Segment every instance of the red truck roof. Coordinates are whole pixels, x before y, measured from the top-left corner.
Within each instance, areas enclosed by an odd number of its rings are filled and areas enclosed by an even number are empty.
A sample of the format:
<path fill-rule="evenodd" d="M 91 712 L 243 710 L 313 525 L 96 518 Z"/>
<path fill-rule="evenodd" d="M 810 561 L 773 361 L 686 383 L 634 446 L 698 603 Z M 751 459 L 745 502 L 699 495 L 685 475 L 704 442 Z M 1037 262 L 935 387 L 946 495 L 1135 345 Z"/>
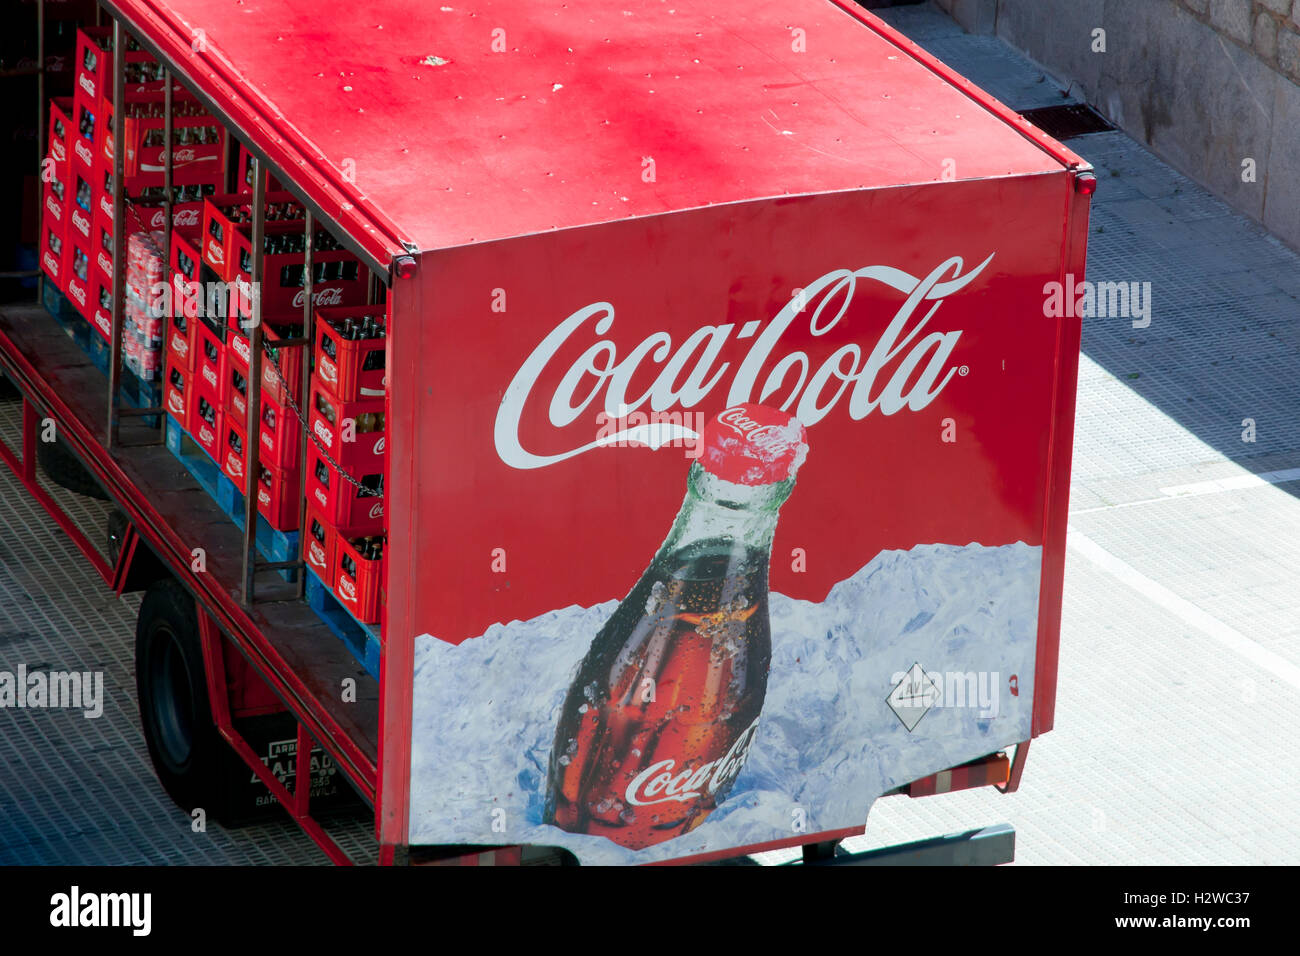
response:
<path fill-rule="evenodd" d="M 821 0 L 762 0 L 733 4 L 684 0 L 572 0 L 560 6 L 507 0 L 342 2 L 338 0 L 110 0 L 135 35 L 177 64 L 193 87 L 381 266 L 397 255 L 710 205 L 778 196 L 1053 171 L 1077 159 L 856 6 Z"/>

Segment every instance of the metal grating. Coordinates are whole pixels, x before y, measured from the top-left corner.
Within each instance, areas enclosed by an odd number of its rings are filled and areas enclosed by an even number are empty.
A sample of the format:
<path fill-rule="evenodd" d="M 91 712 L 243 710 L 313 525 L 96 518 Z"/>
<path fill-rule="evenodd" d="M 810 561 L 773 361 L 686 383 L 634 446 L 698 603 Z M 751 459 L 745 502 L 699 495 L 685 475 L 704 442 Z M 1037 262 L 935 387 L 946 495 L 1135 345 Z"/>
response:
<path fill-rule="evenodd" d="M 1062 104 L 1025 110 L 1019 114 L 1048 135 L 1060 141 L 1092 133 L 1112 131 L 1116 128 L 1094 109 L 1085 103 L 1062 103 Z"/>
<path fill-rule="evenodd" d="M 87 720 L 79 710 L 7 709 L 0 711 L 0 865 L 327 864 L 325 856 L 294 823 L 284 820 L 227 830 L 211 823 L 205 833 L 192 833 L 189 816 L 170 801 L 154 775 L 139 724 L 134 675 L 134 631 L 138 594 L 117 599 L 67 538 L 5 468 L 0 465 L 0 670 L 14 672 L 17 668 L 103 672 L 103 716 Z M 377 857 L 371 814 L 363 809 L 326 817 L 321 824 L 355 862 L 373 863 Z M 110 504 L 73 494 L 47 482 L 42 483 L 91 539 L 100 545 Z M 17 401 L 0 401 L 0 438 L 15 446 L 22 409 Z"/>

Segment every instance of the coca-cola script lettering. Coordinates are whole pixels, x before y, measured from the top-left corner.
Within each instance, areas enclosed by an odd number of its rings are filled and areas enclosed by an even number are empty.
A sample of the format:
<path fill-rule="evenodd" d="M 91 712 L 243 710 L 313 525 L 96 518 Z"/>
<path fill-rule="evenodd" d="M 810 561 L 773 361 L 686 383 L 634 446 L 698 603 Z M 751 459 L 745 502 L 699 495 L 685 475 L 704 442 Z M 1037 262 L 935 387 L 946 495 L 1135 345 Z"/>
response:
<path fill-rule="evenodd" d="M 759 401 L 793 413 L 809 428 L 819 422 L 847 396 L 849 417 L 858 422 L 876 409 L 888 417 L 906 408 L 916 412 L 931 404 L 958 371 L 949 361 L 962 330 L 924 332 L 946 299 L 970 285 L 994 259 L 992 254 L 964 275 L 962 257 L 948 258 L 923 279 L 883 264 L 829 272 L 809 284 L 762 327 L 762 321 L 702 326 L 677 346 L 667 332 L 656 332 L 628 348 L 607 337 L 615 322 L 615 306 L 599 301 L 576 311 L 552 330 L 526 359 L 507 388 L 495 420 L 494 439 L 498 457 L 511 468 L 530 469 L 552 465 L 600 447 L 625 444 L 626 434 L 601 434 L 596 439 L 557 453 L 540 453 L 524 448 L 518 429 L 526 407 L 549 399 L 548 420 L 559 431 L 575 423 L 602 396 L 605 415 L 620 417 L 648 402 L 654 411 L 694 407 L 729 380 L 726 406 Z M 781 336 L 798 320 L 808 322 L 807 331 L 815 338 L 828 334 L 848 313 L 860 281 L 875 281 L 906 296 L 865 355 L 861 345 L 850 342 L 821 359 L 799 350 L 777 355 Z M 536 385 L 558 352 L 586 326 L 599 337 L 563 374 L 552 396 L 534 394 Z M 651 385 L 639 397 L 628 394 L 634 378 L 649 363 L 660 367 Z M 755 339 L 738 365 L 718 359 L 731 340 Z M 698 437 L 683 426 L 680 434 L 662 436 L 666 439 Z M 917 317 L 921 303 L 930 305 Z"/>
<path fill-rule="evenodd" d="M 646 768 L 629 783 L 625 793 L 626 802 L 634 806 L 645 806 L 669 801 L 686 802 L 702 797 L 705 788 L 712 795 L 727 786 L 742 768 L 757 731 L 759 721 L 755 720 L 737 739 L 729 751 L 720 759 L 708 762 L 697 768 L 688 768 L 674 773 L 676 761 L 671 759 L 658 762 Z"/>

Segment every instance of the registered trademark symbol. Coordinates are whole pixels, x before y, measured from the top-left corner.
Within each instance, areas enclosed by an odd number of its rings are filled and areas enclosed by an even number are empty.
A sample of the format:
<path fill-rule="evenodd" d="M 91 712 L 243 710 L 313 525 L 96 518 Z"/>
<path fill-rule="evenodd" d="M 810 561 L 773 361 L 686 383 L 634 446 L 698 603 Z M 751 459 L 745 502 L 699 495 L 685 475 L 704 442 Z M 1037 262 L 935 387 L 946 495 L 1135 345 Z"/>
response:
<path fill-rule="evenodd" d="M 957 371 L 959 376 L 966 377 L 969 373 L 969 367 L 966 365 L 961 365 Z"/>

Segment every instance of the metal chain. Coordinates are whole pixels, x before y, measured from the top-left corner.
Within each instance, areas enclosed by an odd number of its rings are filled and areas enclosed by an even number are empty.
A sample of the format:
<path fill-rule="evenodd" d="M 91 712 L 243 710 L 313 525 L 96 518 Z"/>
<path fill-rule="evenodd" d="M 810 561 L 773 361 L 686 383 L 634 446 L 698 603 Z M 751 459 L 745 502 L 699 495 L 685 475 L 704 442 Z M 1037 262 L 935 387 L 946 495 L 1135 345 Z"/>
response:
<path fill-rule="evenodd" d="M 360 497 L 382 497 L 379 493 L 369 488 L 345 470 L 329 453 L 308 425 L 307 420 L 292 396 L 289 386 L 289 381 L 276 361 L 266 341 L 263 337 L 263 350 L 284 386 L 284 397 L 310 439 L 316 446 L 321 456 L 347 481 L 358 489 Z M 300 347 L 306 349 L 310 348 L 312 343 Z M 310 356 L 304 355 L 304 362 Z M 303 462 L 303 468 L 307 463 Z"/>

